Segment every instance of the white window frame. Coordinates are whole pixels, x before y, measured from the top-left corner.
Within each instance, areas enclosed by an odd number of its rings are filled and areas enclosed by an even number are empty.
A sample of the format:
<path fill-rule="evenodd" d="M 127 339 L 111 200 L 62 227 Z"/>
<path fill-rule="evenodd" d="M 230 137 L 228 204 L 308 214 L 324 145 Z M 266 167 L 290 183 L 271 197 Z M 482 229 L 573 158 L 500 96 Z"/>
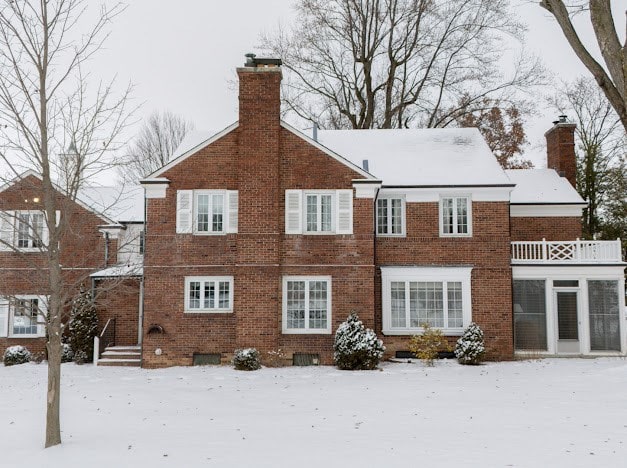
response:
<path fill-rule="evenodd" d="M 10 224 L 11 229 L 10 233 L 11 237 L 10 247 L 3 244 L 0 247 L 0 251 L 5 250 L 10 250 L 14 249 L 20 252 L 39 252 L 47 250 L 47 245 L 49 237 L 45 211 L 41 210 L 17 210 L 13 211 L 6 211 L 2 213 L 5 218 Z M 18 246 L 19 240 L 21 217 L 26 214 L 28 218 L 27 224 L 29 245 L 25 247 Z M 41 235 L 35 235 L 33 231 L 33 226 L 31 216 L 36 214 L 42 216 Z M 56 211 L 57 221 L 59 221 L 60 211 Z M 39 241 L 41 246 L 34 245 L 34 241 Z"/>
<path fill-rule="evenodd" d="M 282 311 L 282 330 L 283 334 L 332 334 L 332 276 L 283 276 Z M 323 329 L 315 329 L 309 328 L 309 283 L 313 281 L 325 281 L 327 284 L 327 326 Z M 287 328 L 287 304 L 288 282 L 295 282 L 297 281 L 305 282 L 305 328 Z"/>
<path fill-rule="evenodd" d="M 223 190 L 193 190 L 192 229 L 193 235 L 222 235 L 226 234 L 228 211 L 227 191 Z M 208 231 L 202 231 L 198 230 L 198 200 L 199 196 L 209 196 Z M 218 195 L 222 196 L 222 230 L 212 230 L 213 224 L 212 218 L 213 216 L 213 195 Z"/>
<path fill-rule="evenodd" d="M 47 305 L 47 297 L 39 295 L 18 295 L 16 296 L 0 298 L 0 302 L 4 303 L 8 307 L 6 316 L 1 318 L 5 321 L 3 329 L 6 331 L 3 336 L 10 338 L 20 338 L 28 339 L 45 337 L 45 325 Z M 14 334 L 15 310 L 16 302 L 22 300 L 34 300 L 34 299 L 38 300 L 38 308 L 39 312 L 37 316 L 37 332 L 33 334 Z"/>
<path fill-rule="evenodd" d="M 212 313 L 233 313 L 234 287 L 234 280 L 233 276 L 185 276 L 184 299 L 184 313 L 199 313 L 203 314 Z M 202 307 L 203 303 L 202 292 L 204 289 L 204 284 L 213 282 L 216 286 L 215 292 L 216 305 L 219 305 L 219 282 L 229 282 L 229 308 L 222 308 L 218 307 L 208 308 Z M 201 295 L 200 299 L 201 303 L 201 308 L 190 308 L 190 286 L 192 282 L 201 282 Z"/>
<path fill-rule="evenodd" d="M 406 203 L 405 196 L 403 195 L 386 194 L 378 197 L 375 207 L 376 227 L 376 237 L 406 237 Z M 392 211 L 390 207 L 390 200 L 394 199 L 401 200 L 401 232 L 397 233 L 391 233 L 392 223 Z M 379 201 L 383 200 L 387 201 L 387 218 L 386 222 L 388 230 L 388 233 L 379 233 Z"/>
<path fill-rule="evenodd" d="M 462 290 L 462 327 L 433 327 L 441 329 L 445 335 L 456 336 L 461 335 L 466 327 L 472 322 L 471 277 L 472 267 L 429 267 L 425 268 L 415 267 L 382 267 L 382 322 L 384 335 L 411 335 L 422 334 L 423 327 L 392 327 L 391 294 L 391 282 L 405 282 L 407 291 L 411 282 L 438 282 L 442 283 L 460 282 Z M 448 300 L 446 285 L 443 284 L 443 304 L 444 316 L 446 320 L 448 310 L 447 304 Z M 409 305 L 410 297 L 406 291 L 405 297 L 406 305 L 406 320 L 409 324 L 410 314 L 410 309 Z"/>
<path fill-rule="evenodd" d="M 472 237 L 472 197 L 467 194 L 463 195 L 457 194 L 452 195 L 441 195 L 439 202 L 439 232 L 441 237 Z M 466 199 L 467 203 L 467 217 L 468 233 L 458 233 L 457 208 L 457 199 Z M 453 199 L 453 233 L 444 233 L 444 208 L 443 206 L 444 200 Z"/>
<path fill-rule="evenodd" d="M 303 234 L 312 235 L 331 235 L 335 234 L 336 228 L 336 223 L 335 219 L 336 215 L 336 195 L 335 191 L 323 190 L 308 190 L 303 191 L 302 200 L 302 220 Z M 308 212 L 307 214 L 308 205 L 307 200 L 308 196 L 317 196 L 317 227 L 320 228 L 322 224 L 321 195 L 331 196 L 331 221 L 330 230 L 324 231 L 319 230 L 313 231 L 307 230 L 308 222 Z"/>

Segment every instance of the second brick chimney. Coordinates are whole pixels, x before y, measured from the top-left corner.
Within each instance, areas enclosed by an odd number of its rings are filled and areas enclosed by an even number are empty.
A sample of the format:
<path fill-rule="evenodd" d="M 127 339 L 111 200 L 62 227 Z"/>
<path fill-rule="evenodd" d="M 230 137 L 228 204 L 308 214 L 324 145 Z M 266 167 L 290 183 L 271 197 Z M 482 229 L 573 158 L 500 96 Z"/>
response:
<path fill-rule="evenodd" d="M 568 122 L 565 115 L 561 115 L 558 120 L 553 122 L 553 127 L 546 132 L 545 136 L 547 144 L 547 167 L 556 171 L 559 175 L 565 177 L 575 189 L 576 187 L 576 164 L 574 134 L 576 125 Z"/>

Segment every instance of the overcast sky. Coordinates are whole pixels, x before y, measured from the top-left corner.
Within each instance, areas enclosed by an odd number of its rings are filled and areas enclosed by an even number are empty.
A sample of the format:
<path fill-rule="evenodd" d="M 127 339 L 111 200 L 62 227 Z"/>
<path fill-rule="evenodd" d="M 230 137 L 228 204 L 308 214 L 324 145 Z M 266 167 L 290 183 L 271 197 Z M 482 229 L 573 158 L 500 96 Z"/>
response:
<path fill-rule="evenodd" d="M 255 52 L 261 32 L 275 30 L 279 24 L 288 24 L 294 17 L 293 0 L 179 0 L 175 2 L 163 0 L 130 0 L 128 8 L 112 25 L 112 32 L 105 49 L 93 61 L 91 67 L 96 76 L 109 77 L 117 73 L 120 82 L 131 81 L 135 84 L 135 100 L 144 103 L 138 115 L 141 119 L 153 111 L 168 109 L 191 120 L 198 130 L 219 130 L 237 119 L 237 92 L 230 83 L 236 78 L 235 68 L 243 65 L 245 52 Z M 555 79 L 572 79 L 587 72 L 572 52 L 558 27 L 546 11 L 533 2 L 513 0 L 516 6 L 513 13 L 528 25 L 526 48 L 542 58 L 547 68 L 555 74 Z M 547 108 L 541 96 L 537 96 L 538 114 L 528 120 L 526 128 L 530 142 L 526 154 L 539 168 L 545 165 L 544 133 L 555 119 L 555 112 Z M 581 15 L 577 23 L 582 27 L 584 43 L 594 45 L 594 39 L 588 24 L 587 15 Z M 616 21 L 624 22 L 625 15 L 617 9 L 622 0 L 613 0 Z M 625 32 L 624 23 L 618 30 Z"/>

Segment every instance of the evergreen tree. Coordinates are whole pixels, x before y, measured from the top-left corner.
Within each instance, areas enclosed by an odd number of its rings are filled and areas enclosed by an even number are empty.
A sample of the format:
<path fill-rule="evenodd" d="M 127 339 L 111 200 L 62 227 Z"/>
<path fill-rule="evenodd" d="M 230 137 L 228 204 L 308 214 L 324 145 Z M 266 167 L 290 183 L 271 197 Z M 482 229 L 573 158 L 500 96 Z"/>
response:
<path fill-rule="evenodd" d="M 477 365 L 483 358 L 485 352 L 484 337 L 483 331 L 481 329 L 477 324 L 471 323 L 466 329 L 461 337 L 457 342 L 455 349 L 455 355 L 460 364 Z"/>
<path fill-rule="evenodd" d="M 74 353 L 74 360 L 80 363 L 93 359 L 93 342 L 98 330 L 98 320 L 96 308 L 92 300 L 90 292 L 81 287 L 80 293 L 73 301 L 69 327 L 69 343 Z"/>
<path fill-rule="evenodd" d="M 373 330 L 366 329 L 356 313 L 352 312 L 345 321 L 338 328 L 335 336 L 334 349 L 334 359 L 338 368 L 345 370 L 368 370 L 376 368 L 385 351 L 382 341 L 377 338 Z"/>

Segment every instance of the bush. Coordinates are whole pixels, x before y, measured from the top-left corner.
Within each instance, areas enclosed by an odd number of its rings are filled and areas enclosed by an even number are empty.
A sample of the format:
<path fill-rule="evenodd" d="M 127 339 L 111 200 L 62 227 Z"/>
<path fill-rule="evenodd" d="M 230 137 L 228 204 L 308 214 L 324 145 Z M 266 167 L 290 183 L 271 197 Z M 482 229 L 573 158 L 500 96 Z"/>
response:
<path fill-rule="evenodd" d="M 63 363 L 72 362 L 74 358 L 74 353 L 71 347 L 68 343 L 63 343 L 62 346 L 62 353 L 61 362 Z"/>
<path fill-rule="evenodd" d="M 260 355 L 258 351 L 254 348 L 248 348 L 244 349 L 240 349 L 236 350 L 233 360 L 233 364 L 235 369 L 248 371 L 257 370 L 261 368 Z"/>
<path fill-rule="evenodd" d="M 3 361 L 5 366 L 9 366 L 27 363 L 31 361 L 32 355 L 30 351 L 26 347 L 17 345 L 16 346 L 12 346 L 6 349 L 3 357 Z"/>
<path fill-rule="evenodd" d="M 450 348 L 440 329 L 434 329 L 426 322 L 421 324 L 424 330 L 422 335 L 415 335 L 411 338 L 409 347 L 411 352 L 415 354 L 417 358 L 423 360 L 424 364 L 430 367 L 434 365 L 434 361 L 438 356 L 439 351 L 449 351 Z"/>
<path fill-rule="evenodd" d="M 282 367 L 286 367 L 286 356 L 284 352 L 280 348 L 275 351 L 268 351 L 264 361 L 264 365 L 268 367 L 274 367 L 272 368 Z"/>
<path fill-rule="evenodd" d="M 473 365 L 478 365 L 482 360 L 485 354 L 484 335 L 480 327 L 476 323 L 471 323 L 466 329 L 461 337 L 457 342 L 455 349 L 455 355 L 460 364 Z"/>
<path fill-rule="evenodd" d="M 69 333 L 68 342 L 74 353 L 74 362 L 81 363 L 91 361 L 93 354 L 93 343 L 98 331 L 98 320 L 96 308 L 92 300 L 90 292 L 81 287 L 80 294 L 73 300 L 69 326 Z"/>
<path fill-rule="evenodd" d="M 337 367 L 343 370 L 370 370 L 376 368 L 385 351 L 382 341 L 378 339 L 374 331 L 370 329 L 366 329 L 356 313 L 352 312 L 348 317 L 346 321 L 339 326 L 336 332 L 334 346 L 334 360 Z"/>

